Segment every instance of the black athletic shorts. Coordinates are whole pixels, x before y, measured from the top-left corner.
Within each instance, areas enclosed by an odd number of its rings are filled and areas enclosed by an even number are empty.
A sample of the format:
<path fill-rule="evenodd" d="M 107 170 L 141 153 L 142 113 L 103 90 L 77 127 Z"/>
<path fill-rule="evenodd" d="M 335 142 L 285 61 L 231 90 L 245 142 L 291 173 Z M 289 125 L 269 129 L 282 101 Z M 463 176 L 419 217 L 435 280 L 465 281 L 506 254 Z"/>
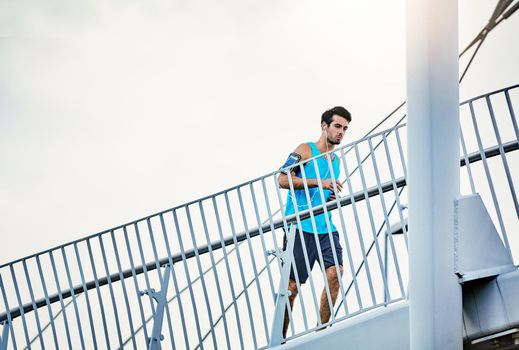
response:
<path fill-rule="evenodd" d="M 331 266 L 335 266 L 332 248 L 329 235 L 328 233 L 324 234 L 318 234 L 303 232 L 304 241 L 308 257 L 310 271 L 307 270 L 303 250 L 301 243 L 300 234 L 298 230 L 295 231 L 296 237 L 294 242 L 293 257 L 297 270 L 299 281 L 302 284 L 306 282 L 314 264 L 316 261 L 320 264 L 318 252 L 318 248 L 316 244 L 316 240 L 314 236 L 317 236 L 320 246 L 325 269 Z M 343 266 L 342 248 L 339 239 L 339 235 L 337 231 L 332 233 L 338 265 Z M 284 234 L 283 250 L 286 250 L 287 243 L 287 235 Z M 290 279 L 296 280 L 292 266 L 290 273 Z"/>

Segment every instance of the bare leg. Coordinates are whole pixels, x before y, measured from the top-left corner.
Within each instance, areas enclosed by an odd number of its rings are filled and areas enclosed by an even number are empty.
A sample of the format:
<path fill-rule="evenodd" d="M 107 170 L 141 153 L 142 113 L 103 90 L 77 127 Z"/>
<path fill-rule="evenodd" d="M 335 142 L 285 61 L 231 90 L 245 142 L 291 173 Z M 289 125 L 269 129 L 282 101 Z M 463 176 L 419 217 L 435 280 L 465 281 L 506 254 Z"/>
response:
<path fill-rule="evenodd" d="M 289 297 L 290 306 L 291 310 L 292 310 L 294 303 L 298 293 L 297 284 L 295 280 L 289 279 L 289 281 L 288 290 L 292 293 Z M 286 307 L 285 311 L 283 329 L 283 338 L 286 338 L 286 336 L 290 320 L 289 314 L 288 311 L 288 307 Z"/>
<path fill-rule="evenodd" d="M 327 279 L 330 291 L 331 299 L 331 304 L 334 305 L 338 295 L 339 289 L 339 280 L 337 277 L 337 270 L 335 266 L 329 266 L 326 270 Z M 324 324 L 328 322 L 331 316 L 331 312 L 326 291 L 326 288 L 324 288 L 321 296 L 320 307 L 320 316 L 322 324 Z M 342 278 L 343 270 L 343 266 L 339 264 L 339 269 Z"/>

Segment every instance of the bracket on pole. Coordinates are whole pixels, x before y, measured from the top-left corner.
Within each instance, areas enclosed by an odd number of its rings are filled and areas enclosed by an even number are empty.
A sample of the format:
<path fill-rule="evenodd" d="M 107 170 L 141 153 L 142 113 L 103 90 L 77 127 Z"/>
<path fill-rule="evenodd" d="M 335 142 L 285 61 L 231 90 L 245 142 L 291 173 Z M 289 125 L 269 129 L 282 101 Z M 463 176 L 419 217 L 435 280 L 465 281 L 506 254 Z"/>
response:
<path fill-rule="evenodd" d="M 459 278 L 460 283 L 464 283 L 472 280 L 499 275 L 499 274 L 517 270 L 509 253 L 506 249 L 479 194 L 459 197 L 455 204 L 455 271 Z"/>
<path fill-rule="evenodd" d="M 283 340 L 283 332 L 282 334 L 285 311 L 289 294 L 288 287 L 289 278 L 292 260 L 293 248 L 295 240 L 296 226 L 291 224 L 287 239 L 287 246 L 285 251 L 279 255 L 275 254 L 275 255 L 282 260 L 283 264 L 278 291 L 276 295 L 275 302 L 274 320 L 272 326 L 269 347 L 280 345 Z"/>
<path fill-rule="evenodd" d="M 9 327 L 7 322 L 5 322 L 1 325 L 3 325 L 2 334 L 0 338 L 0 350 L 7 350 L 8 338 L 9 331 Z"/>
<path fill-rule="evenodd" d="M 161 288 L 160 292 L 156 292 L 152 287 L 150 290 L 143 291 L 139 294 L 142 296 L 147 294 L 151 297 L 157 302 L 157 306 L 154 318 L 152 333 L 147 345 L 149 350 L 161 350 L 161 341 L 165 338 L 161 333 L 163 322 L 164 315 L 164 311 L 167 306 L 167 294 L 169 282 L 171 271 L 170 265 L 165 265 L 165 269 L 162 280 L 161 284 Z"/>

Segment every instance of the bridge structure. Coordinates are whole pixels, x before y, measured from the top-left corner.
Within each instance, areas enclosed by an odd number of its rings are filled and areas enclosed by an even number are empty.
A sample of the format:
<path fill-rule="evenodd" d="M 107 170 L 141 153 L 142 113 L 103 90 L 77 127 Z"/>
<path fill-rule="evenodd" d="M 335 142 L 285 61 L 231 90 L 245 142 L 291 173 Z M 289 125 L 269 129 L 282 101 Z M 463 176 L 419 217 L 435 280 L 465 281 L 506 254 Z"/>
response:
<path fill-rule="evenodd" d="M 377 132 L 333 151 L 340 161 L 346 193 L 325 205 L 284 216 L 286 196 L 276 182 L 282 169 L 214 194 L 0 266 L 1 349 L 50 348 L 170 348 L 175 349 L 300 347 L 324 337 L 330 341 L 342 336 L 354 348 L 356 338 L 368 347 L 370 337 L 386 343 L 408 344 L 408 240 L 407 209 L 406 124 L 400 123 L 394 127 Z M 516 113 L 519 96 L 519 84 L 465 101 L 460 106 L 459 164 L 462 197 L 458 201 L 457 272 L 464 294 L 464 340 L 467 345 L 484 343 L 496 337 L 517 343 L 519 316 L 517 303 L 519 240 L 519 207 L 516 188 L 518 167 L 519 131 Z M 315 268 L 290 314 L 291 322 L 287 339 L 280 338 L 280 314 L 286 310 L 288 271 L 292 258 L 289 250 L 282 251 L 283 235 L 301 220 L 330 211 L 337 222 L 344 251 L 344 274 L 341 280 L 339 297 L 330 321 L 323 325 L 318 315 L 319 291 L 328 290 L 322 269 Z"/>
<path fill-rule="evenodd" d="M 410 143 L 402 105 L 391 114 L 399 120 L 393 127 L 371 132 L 363 138 L 299 164 L 304 179 L 304 165 L 323 158 L 330 163 L 331 153 L 339 159 L 341 181 L 344 187 L 341 196 L 322 205 L 286 215 L 283 207 L 294 189 L 280 190 L 278 176 L 289 169 L 280 169 L 227 189 L 92 235 L 0 265 L 0 349 L 143 349 L 247 349 L 327 347 L 331 349 L 410 349 L 411 345 L 413 295 L 410 291 L 410 241 L 415 235 L 408 211 L 408 149 L 414 145 Z M 516 114 L 519 102 L 519 85 L 514 85 L 463 101 L 459 107 L 459 132 L 454 156 L 459 164 L 459 194 L 454 202 L 452 242 L 443 242 L 452 248 L 453 275 L 461 291 L 462 312 L 462 325 L 459 337 L 465 349 L 519 349 L 519 273 L 516 266 L 519 256 L 519 203 L 516 190 L 519 167 L 519 128 Z M 296 273 L 299 296 L 292 309 L 288 302 L 288 276 L 294 260 L 291 248 L 296 226 L 323 213 L 333 215 L 343 249 L 343 276 L 339 280 L 339 297 L 334 306 L 330 301 L 330 287 L 320 266 L 315 268 L 306 284 L 301 285 Z M 322 289 L 333 311 L 330 321 L 323 323 L 320 318 L 319 303 Z M 289 308 L 290 326 L 286 339 L 282 336 L 283 315 Z M 317 193 L 324 200 L 325 193 L 320 182 Z M 288 248 L 282 249 L 285 235 Z M 339 270 L 338 259 L 335 255 L 335 268 Z"/>

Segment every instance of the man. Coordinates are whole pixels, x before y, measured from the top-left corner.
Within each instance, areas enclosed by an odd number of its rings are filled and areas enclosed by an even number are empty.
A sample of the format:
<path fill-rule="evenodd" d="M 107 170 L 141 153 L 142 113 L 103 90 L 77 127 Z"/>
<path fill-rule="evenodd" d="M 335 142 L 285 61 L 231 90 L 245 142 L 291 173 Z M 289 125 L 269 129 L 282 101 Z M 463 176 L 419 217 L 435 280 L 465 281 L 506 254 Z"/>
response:
<path fill-rule="evenodd" d="M 293 167 L 296 163 L 301 162 L 333 150 L 342 140 L 351 120 L 351 115 L 345 108 L 338 106 L 324 112 L 321 119 L 321 125 L 322 131 L 319 139 L 315 142 L 303 143 L 296 148 L 283 167 L 287 171 L 280 174 L 278 179 L 280 187 L 289 190 L 285 211 L 285 215 L 291 215 L 295 213 L 295 205 L 298 213 L 323 204 L 319 183 L 321 184 L 325 201 L 336 200 L 335 188 L 339 191 L 343 188 L 338 180 L 340 169 L 338 157 L 332 154 L 304 163 L 304 177 L 300 167 Z M 305 283 L 315 262 L 316 260 L 321 264 L 318 251 L 320 249 L 331 297 L 331 304 L 334 305 L 339 291 L 339 279 L 332 249 L 334 249 L 341 276 L 343 272 L 342 251 L 337 230 L 331 220 L 331 213 L 315 215 L 312 223 L 312 217 L 301 221 L 301 225 L 296 228 L 302 231 L 307 254 L 310 271 L 307 270 L 303 249 L 301 243 L 300 232 L 296 232 L 293 253 L 293 257 L 300 284 Z M 322 325 L 330 320 L 331 312 L 325 285 L 320 300 L 320 317 Z M 292 267 L 290 275 L 288 288 L 290 292 L 289 300 L 291 308 L 298 293 L 296 278 Z M 289 321 L 288 308 L 285 313 L 282 337 L 286 338 Z M 288 240 L 285 234 L 284 250 Z M 305 192 L 305 181 L 309 191 Z M 330 230 L 334 241 L 330 241 Z M 288 171 L 291 177 L 289 182 Z M 319 243 L 317 244 L 315 234 Z"/>

